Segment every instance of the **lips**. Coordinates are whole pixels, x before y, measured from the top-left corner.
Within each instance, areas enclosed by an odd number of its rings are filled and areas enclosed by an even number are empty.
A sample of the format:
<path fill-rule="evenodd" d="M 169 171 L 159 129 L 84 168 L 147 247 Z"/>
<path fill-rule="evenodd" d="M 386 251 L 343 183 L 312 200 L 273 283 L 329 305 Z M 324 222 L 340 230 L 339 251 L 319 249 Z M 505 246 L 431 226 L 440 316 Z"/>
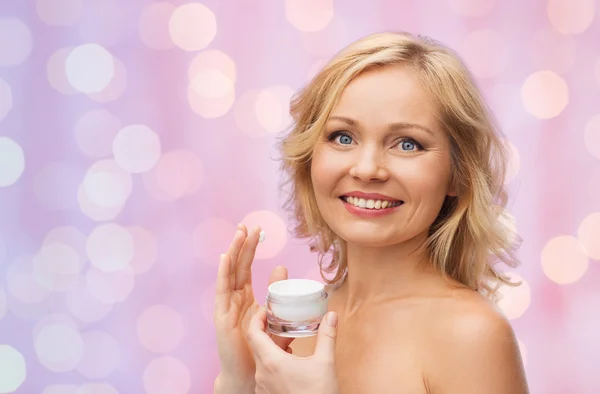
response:
<path fill-rule="evenodd" d="M 343 194 L 339 197 L 343 198 L 350 197 L 367 200 L 372 200 L 376 201 L 378 200 L 383 201 L 387 201 L 390 203 L 404 202 L 402 200 L 386 195 L 378 193 L 370 193 L 359 191 L 352 191 Z"/>

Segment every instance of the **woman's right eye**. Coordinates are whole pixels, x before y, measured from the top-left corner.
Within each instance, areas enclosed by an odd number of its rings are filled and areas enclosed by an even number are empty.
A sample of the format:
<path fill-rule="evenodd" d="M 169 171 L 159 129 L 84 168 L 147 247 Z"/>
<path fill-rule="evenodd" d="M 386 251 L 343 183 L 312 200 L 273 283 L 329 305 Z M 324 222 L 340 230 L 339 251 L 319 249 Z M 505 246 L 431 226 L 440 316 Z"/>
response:
<path fill-rule="evenodd" d="M 329 135 L 328 140 L 330 141 L 339 140 L 338 144 L 345 145 L 351 145 L 353 140 L 351 136 L 344 132 L 337 131 L 339 132 L 333 132 L 333 133 Z"/>

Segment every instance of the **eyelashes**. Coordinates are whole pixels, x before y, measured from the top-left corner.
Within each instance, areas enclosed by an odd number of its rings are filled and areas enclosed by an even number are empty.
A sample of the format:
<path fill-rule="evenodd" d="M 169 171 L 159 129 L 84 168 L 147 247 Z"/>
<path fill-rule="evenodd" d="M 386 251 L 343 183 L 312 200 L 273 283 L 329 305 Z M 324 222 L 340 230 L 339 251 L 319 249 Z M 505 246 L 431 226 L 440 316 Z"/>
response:
<path fill-rule="evenodd" d="M 403 152 L 415 152 L 425 150 L 421 144 L 413 138 L 409 137 L 401 137 L 395 142 L 396 146 L 400 146 L 400 150 Z M 336 143 L 339 145 L 349 145 L 353 142 L 353 138 L 348 132 L 342 131 L 335 131 L 330 134 L 327 138 L 328 141 L 332 142 L 339 138 L 339 142 Z M 346 143 L 343 143 L 342 140 L 347 141 Z M 410 149 L 413 145 L 415 149 Z M 405 147 L 409 149 L 401 149 Z"/>

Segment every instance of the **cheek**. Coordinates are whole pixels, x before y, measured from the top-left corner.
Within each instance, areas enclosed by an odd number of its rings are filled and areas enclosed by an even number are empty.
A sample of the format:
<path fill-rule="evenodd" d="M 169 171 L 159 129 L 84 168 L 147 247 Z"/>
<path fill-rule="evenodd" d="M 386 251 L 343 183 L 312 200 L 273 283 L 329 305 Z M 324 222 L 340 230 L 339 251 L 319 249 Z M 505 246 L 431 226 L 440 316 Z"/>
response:
<path fill-rule="evenodd" d="M 311 164 L 311 176 L 313 187 L 317 195 L 329 193 L 334 186 L 336 178 L 340 172 L 340 160 L 336 160 L 335 155 L 327 152 L 319 151 L 321 152 L 315 152 Z"/>
<path fill-rule="evenodd" d="M 399 177 L 405 183 L 412 198 L 418 200 L 428 200 L 443 201 L 444 198 L 448 191 L 448 186 L 450 178 L 450 164 L 448 159 L 432 157 L 414 161 L 409 165 L 403 166 L 403 170 Z"/>

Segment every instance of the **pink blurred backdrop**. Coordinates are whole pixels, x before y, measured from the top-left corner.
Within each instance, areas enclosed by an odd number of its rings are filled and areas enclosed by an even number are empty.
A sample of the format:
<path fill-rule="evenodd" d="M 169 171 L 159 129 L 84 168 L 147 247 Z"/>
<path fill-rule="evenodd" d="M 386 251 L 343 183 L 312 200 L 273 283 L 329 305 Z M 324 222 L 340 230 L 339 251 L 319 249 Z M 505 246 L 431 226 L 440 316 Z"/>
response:
<path fill-rule="evenodd" d="M 267 234 L 253 267 L 257 297 L 263 299 L 269 272 L 278 264 L 287 265 L 291 277 L 319 278 L 316 260 L 305 243 L 289 236 L 274 143 L 289 124 L 288 100 L 339 49 L 364 35 L 385 30 L 404 30 L 433 37 L 455 49 L 469 65 L 509 141 L 512 154 L 508 186 L 511 198 L 508 209 L 524 242 L 520 254 L 523 264 L 511 274 L 524 279 L 524 285 L 506 293 L 500 306 L 512 322 L 522 349 L 532 394 L 600 393 L 600 46 L 599 0 L 499 1 L 492 0 L 356 1 L 309 0 L 221 1 L 15 0 L 0 2 L 0 367 L 0 391 L 32 394 L 209 393 L 219 368 L 212 322 L 212 306 L 218 254 L 226 249 L 238 222 L 262 226 Z"/>

